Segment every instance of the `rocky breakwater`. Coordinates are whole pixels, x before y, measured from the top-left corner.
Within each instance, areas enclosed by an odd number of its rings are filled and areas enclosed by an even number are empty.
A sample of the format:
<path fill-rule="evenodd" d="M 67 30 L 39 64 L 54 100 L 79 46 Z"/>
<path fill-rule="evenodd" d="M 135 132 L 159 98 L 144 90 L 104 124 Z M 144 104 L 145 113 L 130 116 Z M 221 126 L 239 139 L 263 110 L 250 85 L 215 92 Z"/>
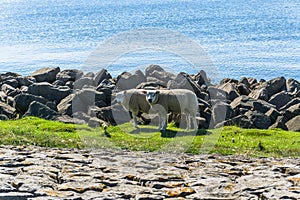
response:
<path fill-rule="evenodd" d="M 118 150 L 89 150 L 67 149 L 53 149 L 29 146 L 0 146 L 0 200 L 51 199 L 136 199 L 158 199 L 175 198 L 180 199 L 225 200 L 240 199 L 300 199 L 300 159 L 262 158 L 258 159 L 233 156 L 172 154 L 162 153 L 131 152 Z"/>
<path fill-rule="evenodd" d="M 195 92 L 198 98 L 200 114 L 198 118 L 200 128 L 212 128 L 227 125 L 237 125 L 244 128 L 257 128 L 261 129 L 280 128 L 285 130 L 300 131 L 300 84 L 297 80 L 280 77 L 267 81 L 250 78 L 243 78 L 239 80 L 225 78 L 218 84 L 212 84 L 204 71 L 201 71 L 195 75 L 180 73 L 176 75 L 168 72 L 158 65 L 151 65 L 143 72 L 139 70 L 133 74 L 125 72 L 114 78 L 104 68 L 96 73 L 90 72 L 85 74 L 79 70 L 73 69 L 60 71 L 60 68 L 44 68 L 37 71 L 28 76 L 23 76 L 12 72 L 0 75 L 0 119 L 4 120 L 27 116 L 36 116 L 47 119 L 56 120 L 72 123 L 87 123 L 91 126 L 96 126 L 106 123 L 114 125 L 119 123 L 128 122 L 130 118 L 128 113 L 115 101 L 113 93 L 119 91 L 133 88 L 156 89 L 167 89 L 184 88 Z M 139 115 L 139 123 L 147 124 L 151 122 L 153 116 L 145 114 Z M 170 115 L 170 119 L 179 124 L 179 117 Z"/>

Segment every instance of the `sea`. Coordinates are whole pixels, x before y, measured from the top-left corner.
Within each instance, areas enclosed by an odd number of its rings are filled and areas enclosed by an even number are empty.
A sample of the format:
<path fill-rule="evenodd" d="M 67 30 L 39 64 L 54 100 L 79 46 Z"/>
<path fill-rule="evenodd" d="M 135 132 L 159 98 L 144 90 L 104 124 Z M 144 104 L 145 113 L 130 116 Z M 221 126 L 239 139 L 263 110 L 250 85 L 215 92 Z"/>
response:
<path fill-rule="evenodd" d="M 277 77 L 282 76 L 300 81 L 300 0 L 249 0 L 245 1 L 235 0 L 71 0 L 0 0 L 0 73 L 11 72 L 16 72 L 23 75 L 28 75 L 38 69 L 45 67 L 58 67 L 62 69 L 78 69 L 95 72 L 105 67 L 114 77 L 125 71 L 133 72 L 138 69 L 144 70 L 150 64 L 158 64 L 168 71 L 175 72 L 197 73 L 201 70 L 205 70 L 211 79 L 217 81 L 223 78 L 233 78 L 250 77 L 267 80 Z"/>

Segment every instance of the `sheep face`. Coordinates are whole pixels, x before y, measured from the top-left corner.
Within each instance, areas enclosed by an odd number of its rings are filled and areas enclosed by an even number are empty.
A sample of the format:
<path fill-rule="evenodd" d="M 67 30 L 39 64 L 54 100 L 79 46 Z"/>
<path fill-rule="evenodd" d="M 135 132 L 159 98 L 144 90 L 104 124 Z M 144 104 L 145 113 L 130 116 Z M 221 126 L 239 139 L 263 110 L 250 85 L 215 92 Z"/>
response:
<path fill-rule="evenodd" d="M 146 97 L 147 101 L 151 104 L 155 104 L 158 100 L 159 96 L 159 91 L 147 91 Z"/>

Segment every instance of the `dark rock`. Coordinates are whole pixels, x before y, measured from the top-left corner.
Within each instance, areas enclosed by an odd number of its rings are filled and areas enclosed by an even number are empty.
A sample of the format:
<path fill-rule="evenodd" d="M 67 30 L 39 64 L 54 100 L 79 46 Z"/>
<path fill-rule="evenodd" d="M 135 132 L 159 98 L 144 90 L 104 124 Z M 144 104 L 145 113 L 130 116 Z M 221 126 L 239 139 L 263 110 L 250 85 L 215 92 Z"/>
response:
<path fill-rule="evenodd" d="M 108 107 L 100 108 L 98 113 L 97 118 L 99 118 L 107 122 L 112 125 L 122 124 L 123 123 L 128 122 L 130 121 L 130 117 L 129 112 L 125 111 L 123 107 L 121 105 L 117 104 L 113 105 Z"/>
<path fill-rule="evenodd" d="M 227 83 L 233 83 L 237 84 L 238 82 L 238 80 L 229 78 L 225 78 L 220 81 L 220 85 L 223 85 Z"/>
<path fill-rule="evenodd" d="M 243 83 L 239 83 L 237 87 L 238 91 L 240 95 L 249 95 L 251 91 L 250 91 L 249 87 L 245 84 Z"/>
<path fill-rule="evenodd" d="M 80 89 L 80 90 L 85 86 L 95 86 L 94 79 L 89 77 L 83 77 L 79 79 L 74 82 L 73 89 Z"/>
<path fill-rule="evenodd" d="M 240 96 L 238 92 L 237 91 L 236 84 L 234 83 L 229 82 L 225 83 L 219 86 L 219 90 L 220 89 L 226 92 L 227 94 L 228 99 L 231 101 L 232 101 L 239 96 Z"/>
<path fill-rule="evenodd" d="M 281 111 L 286 110 L 290 107 L 292 106 L 300 103 L 300 98 L 296 97 L 298 98 L 295 98 L 293 99 L 284 106 L 279 109 Z"/>
<path fill-rule="evenodd" d="M 8 102 L 6 102 L 9 106 L 13 107 L 14 103 L 14 98 L 10 96 L 8 96 L 6 101 Z"/>
<path fill-rule="evenodd" d="M 60 86 L 65 86 L 65 82 L 64 82 L 60 80 L 57 80 L 53 82 L 52 85 L 57 87 Z"/>
<path fill-rule="evenodd" d="M 170 89 L 186 89 L 192 91 L 198 96 L 200 96 L 202 92 L 201 93 L 201 88 L 196 84 L 188 74 L 182 72 L 178 74 L 174 80 L 170 80 L 167 85 L 167 88 Z"/>
<path fill-rule="evenodd" d="M 111 76 L 106 69 L 101 69 L 99 72 L 98 71 L 94 77 L 94 82 L 97 87 L 102 81 L 106 79 L 108 80 L 112 78 Z"/>
<path fill-rule="evenodd" d="M 19 76 L 21 77 L 17 77 L 16 80 L 17 80 L 20 87 L 25 86 L 29 86 L 37 81 L 36 80 L 34 77 L 28 76 Z"/>
<path fill-rule="evenodd" d="M 8 96 L 13 98 L 19 94 L 23 92 L 19 91 L 21 90 L 17 88 L 16 90 L 12 91 L 7 94 Z"/>
<path fill-rule="evenodd" d="M 66 86 L 70 88 L 71 89 L 75 88 L 74 87 L 74 82 L 72 81 L 67 81 L 65 85 Z"/>
<path fill-rule="evenodd" d="M 248 88 L 250 88 L 251 83 L 250 85 L 249 80 L 249 79 L 245 77 L 242 77 L 238 82 L 238 86 L 240 84 L 244 85 Z"/>
<path fill-rule="evenodd" d="M 293 118 L 287 122 L 286 123 L 287 129 L 290 131 L 296 131 L 300 132 L 300 115 L 297 116 Z"/>
<path fill-rule="evenodd" d="M 4 81 L 3 80 L 2 84 L 5 84 L 10 86 L 14 88 L 18 88 L 19 86 L 19 84 L 17 80 L 15 79 L 8 79 Z"/>
<path fill-rule="evenodd" d="M 250 111 L 246 113 L 246 115 L 250 120 L 256 128 L 263 129 L 268 129 L 271 125 L 271 121 L 270 117 L 269 117 L 262 113 L 255 111 L 252 112 Z"/>
<path fill-rule="evenodd" d="M 32 94 L 30 94 L 23 93 L 16 96 L 15 95 L 14 102 L 14 106 L 17 111 L 22 114 L 24 114 L 28 109 L 30 104 L 34 101 L 39 102 L 43 104 L 46 104 L 48 100 L 40 96 L 30 95 Z"/>
<path fill-rule="evenodd" d="M 97 91 L 104 94 L 105 99 L 102 100 L 108 105 L 112 104 L 111 103 L 112 97 L 112 90 L 108 88 L 96 88 L 96 92 Z"/>
<path fill-rule="evenodd" d="M 16 117 L 16 112 L 15 108 L 14 108 L 9 105 L 2 102 L 0 102 L 0 114 L 6 115 L 9 119 L 12 119 Z"/>
<path fill-rule="evenodd" d="M 270 100 L 269 99 L 269 94 L 266 88 L 264 87 L 257 89 L 252 91 L 249 95 L 249 97 L 251 97 L 255 99 L 260 99 L 266 101 Z"/>
<path fill-rule="evenodd" d="M 111 90 L 115 89 L 115 85 L 112 81 L 112 79 L 108 80 L 109 79 L 105 79 L 97 86 L 97 90 L 99 88 L 106 88 Z"/>
<path fill-rule="evenodd" d="M 73 94 L 70 94 L 70 95 L 61 100 L 61 102 L 57 105 L 57 109 L 59 113 L 65 115 L 72 116 L 73 112 L 72 111 L 72 102 L 74 98 L 77 95 Z"/>
<path fill-rule="evenodd" d="M 251 102 L 253 103 L 253 107 L 255 111 L 265 114 L 264 113 L 268 112 L 271 108 L 277 109 L 276 108 L 274 105 L 270 104 L 269 103 L 262 100 L 258 100 Z"/>
<path fill-rule="evenodd" d="M 147 81 L 147 82 L 151 82 L 151 79 L 147 79 L 150 77 L 155 78 L 154 80 L 156 79 L 166 84 L 171 80 L 175 79 L 175 75 L 171 73 L 166 71 L 161 67 L 158 65 L 150 65 L 145 69 L 145 73 Z"/>
<path fill-rule="evenodd" d="M 73 81 L 73 82 L 78 79 L 79 79 L 83 76 L 83 72 L 81 70 L 75 69 L 66 69 L 68 70 L 64 70 L 60 72 L 56 75 L 56 79 L 59 80 L 63 81 L 64 82 Z"/>
<path fill-rule="evenodd" d="M 230 126 L 234 125 L 242 128 L 255 128 L 255 127 L 248 117 L 244 115 L 240 115 L 238 116 L 237 116 L 231 119 L 229 119 L 216 125 L 215 127 L 218 128 L 225 126 Z"/>
<path fill-rule="evenodd" d="M 283 91 L 281 90 L 285 90 L 286 84 L 285 86 L 286 82 L 286 79 L 283 77 L 279 77 L 268 81 L 264 83 L 263 82 L 263 87 L 265 87 L 268 93 L 269 98 L 270 97 L 277 93 Z"/>
<path fill-rule="evenodd" d="M 58 113 L 47 106 L 43 104 L 36 101 L 33 101 L 29 106 L 28 110 L 27 111 L 24 115 L 25 116 L 34 116 L 49 120 L 54 120 L 58 115 Z"/>
<path fill-rule="evenodd" d="M 0 114 L 0 120 L 9 120 L 9 119 L 6 115 L 2 114 Z"/>
<path fill-rule="evenodd" d="M 296 94 L 299 90 L 300 92 L 300 84 L 299 82 L 295 80 L 290 78 L 290 79 L 287 80 L 286 83 L 287 92 L 292 94 Z"/>
<path fill-rule="evenodd" d="M 0 91 L 0 101 L 5 102 L 6 102 L 7 97 L 7 93 L 6 95 L 3 91 Z"/>
<path fill-rule="evenodd" d="M 290 107 L 286 110 L 284 114 L 284 118 L 283 121 L 286 122 L 295 117 L 296 116 L 300 115 L 300 103 L 296 104 Z"/>
<path fill-rule="evenodd" d="M 210 84 L 210 80 L 209 80 L 205 71 L 201 70 L 195 77 L 195 80 L 196 82 L 199 86 L 204 85 L 209 86 Z"/>
<path fill-rule="evenodd" d="M 2 90 L 5 94 L 9 95 L 8 94 L 16 90 L 15 88 L 9 85 L 5 84 L 4 83 L 1 87 L 1 92 Z"/>
<path fill-rule="evenodd" d="M 283 130 L 288 130 L 283 119 L 283 116 L 279 116 L 274 124 L 273 124 L 268 128 L 270 129 L 279 128 Z"/>
<path fill-rule="evenodd" d="M 55 87 L 48 83 L 44 82 L 42 83 L 35 83 L 29 86 L 28 91 L 28 93 L 37 96 L 41 96 L 49 100 L 50 101 L 54 101 L 57 103 L 58 103 L 64 98 L 70 94 L 71 94 L 72 90 L 67 87 Z"/>
<path fill-rule="evenodd" d="M 36 71 L 29 75 L 35 78 L 37 82 L 46 82 L 51 83 L 55 81 L 56 79 L 56 75 L 60 72 L 60 68 L 58 67 L 54 67 L 56 68 L 43 68 Z"/>
<path fill-rule="evenodd" d="M 279 109 L 285 105 L 292 100 L 291 99 L 291 98 L 287 92 L 283 91 L 281 92 L 280 92 L 274 95 L 270 98 L 269 103 L 270 103 L 276 106 L 277 109 Z"/>
<path fill-rule="evenodd" d="M 0 74 L 0 82 L 2 82 L 9 79 L 14 79 L 22 75 L 20 75 L 20 74 L 12 72 L 8 72 L 6 73 Z"/>
<path fill-rule="evenodd" d="M 100 126 L 104 126 L 102 125 L 107 123 L 106 122 L 95 117 L 92 117 L 88 122 L 88 126 L 92 127 L 93 128 L 99 127 Z"/>
<path fill-rule="evenodd" d="M 123 73 L 122 74 L 118 76 L 117 80 L 116 87 L 118 90 L 124 90 L 136 88 L 139 84 L 146 81 L 146 78 L 144 74 L 139 70 L 138 70 L 134 73 L 136 74 L 131 75 L 131 74 L 127 72 Z"/>
<path fill-rule="evenodd" d="M 265 115 L 269 117 L 271 121 L 271 124 L 274 124 L 277 120 L 277 118 L 281 115 L 276 109 L 272 108 L 268 110 L 265 114 Z"/>

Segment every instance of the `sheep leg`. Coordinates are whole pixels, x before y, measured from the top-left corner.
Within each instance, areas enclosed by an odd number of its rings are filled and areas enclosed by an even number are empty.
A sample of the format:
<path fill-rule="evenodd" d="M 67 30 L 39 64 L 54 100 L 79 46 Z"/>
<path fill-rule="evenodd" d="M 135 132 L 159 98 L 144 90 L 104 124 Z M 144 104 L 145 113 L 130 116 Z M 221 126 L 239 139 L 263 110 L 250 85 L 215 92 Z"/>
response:
<path fill-rule="evenodd" d="M 167 123 L 167 115 L 163 115 L 165 116 L 163 117 L 161 122 L 162 124 L 162 131 L 166 131 Z"/>
<path fill-rule="evenodd" d="M 133 125 L 135 128 L 138 128 L 137 124 L 137 120 L 136 115 L 133 111 L 132 113 Z"/>
<path fill-rule="evenodd" d="M 186 115 L 186 123 L 187 125 L 186 130 L 189 131 L 190 129 L 191 122 L 190 121 L 190 114 L 186 114 L 185 117 Z"/>
<path fill-rule="evenodd" d="M 194 130 L 197 131 L 198 129 L 197 121 L 195 116 L 192 117 L 192 118 L 194 126 Z"/>

